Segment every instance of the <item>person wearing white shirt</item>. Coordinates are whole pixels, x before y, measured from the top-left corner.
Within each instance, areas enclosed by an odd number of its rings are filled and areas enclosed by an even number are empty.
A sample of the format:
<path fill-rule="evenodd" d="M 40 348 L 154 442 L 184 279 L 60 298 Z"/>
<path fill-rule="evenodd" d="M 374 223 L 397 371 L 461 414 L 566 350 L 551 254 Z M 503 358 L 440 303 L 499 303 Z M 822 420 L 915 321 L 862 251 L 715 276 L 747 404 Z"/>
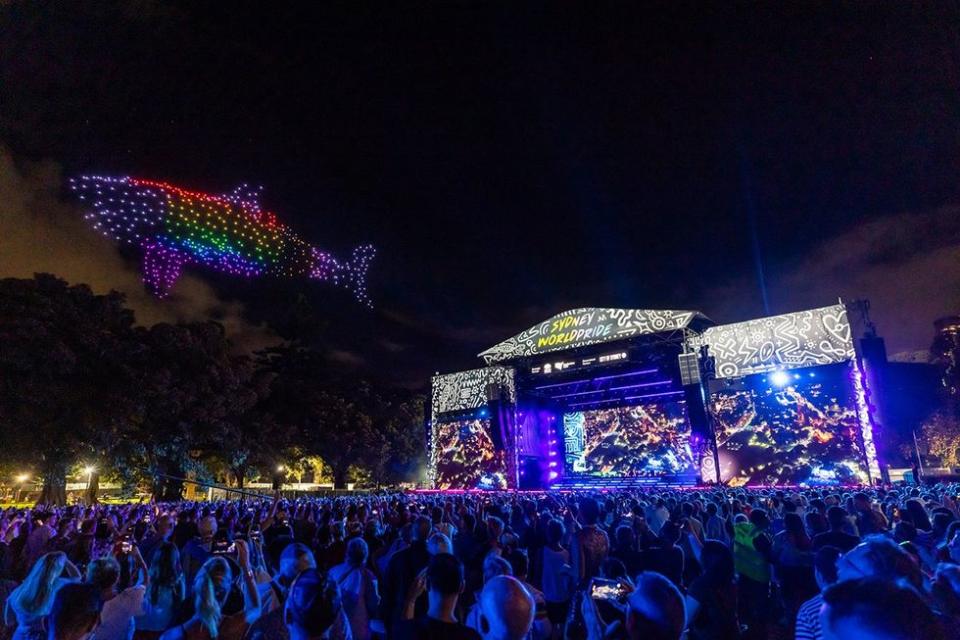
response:
<path fill-rule="evenodd" d="M 120 591 L 116 588 L 120 578 L 120 565 L 114 557 L 106 557 L 95 560 L 88 565 L 87 574 L 87 582 L 97 587 L 100 591 L 103 604 L 99 625 L 94 629 L 92 640 L 132 640 L 135 630 L 134 618 L 145 613 L 144 604 L 147 587 L 149 583 L 148 570 L 136 546 L 131 544 L 127 546 L 122 542 L 116 546 L 115 553 L 129 553 L 135 561 L 137 578 L 132 586 Z"/>

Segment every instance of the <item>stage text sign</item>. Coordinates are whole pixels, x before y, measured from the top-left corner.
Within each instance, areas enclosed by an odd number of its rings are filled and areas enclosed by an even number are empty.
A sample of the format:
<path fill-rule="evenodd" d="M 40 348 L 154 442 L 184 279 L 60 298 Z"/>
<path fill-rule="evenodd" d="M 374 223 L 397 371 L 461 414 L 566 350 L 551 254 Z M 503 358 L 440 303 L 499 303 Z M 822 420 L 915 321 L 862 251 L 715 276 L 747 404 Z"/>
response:
<path fill-rule="evenodd" d="M 685 328 L 696 315 L 696 311 L 599 308 L 581 308 L 560 313 L 489 349 L 479 355 L 489 363 L 500 362 L 514 358 L 525 357 L 556 351 L 629 338 L 635 336 Z"/>

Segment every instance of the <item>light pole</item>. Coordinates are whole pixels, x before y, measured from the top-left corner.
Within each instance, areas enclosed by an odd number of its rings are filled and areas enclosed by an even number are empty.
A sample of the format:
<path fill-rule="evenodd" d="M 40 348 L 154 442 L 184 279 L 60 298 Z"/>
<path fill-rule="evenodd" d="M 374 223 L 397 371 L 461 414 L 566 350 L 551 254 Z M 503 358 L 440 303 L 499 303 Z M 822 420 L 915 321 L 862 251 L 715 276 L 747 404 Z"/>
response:
<path fill-rule="evenodd" d="M 16 477 L 17 485 L 17 489 L 15 497 L 14 502 L 19 503 L 22 492 L 22 488 L 24 483 L 28 481 L 30 476 L 26 473 L 22 473 Z"/>
<path fill-rule="evenodd" d="M 90 495 L 92 482 L 92 474 L 96 471 L 96 467 L 89 465 L 84 468 L 84 471 L 87 475 L 87 485 L 86 489 L 87 497 L 90 503 L 91 504 L 95 503 L 96 499 Z"/>

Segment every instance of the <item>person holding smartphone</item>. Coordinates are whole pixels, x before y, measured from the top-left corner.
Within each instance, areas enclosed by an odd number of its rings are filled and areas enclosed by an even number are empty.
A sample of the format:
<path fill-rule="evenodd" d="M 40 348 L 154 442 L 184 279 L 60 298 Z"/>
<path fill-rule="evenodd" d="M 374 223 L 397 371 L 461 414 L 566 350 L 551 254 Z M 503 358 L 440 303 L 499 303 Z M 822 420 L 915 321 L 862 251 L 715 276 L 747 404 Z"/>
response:
<path fill-rule="evenodd" d="M 161 544 L 170 540 L 174 531 L 175 523 L 173 516 L 165 514 L 157 518 L 153 522 L 153 531 L 144 537 L 139 544 L 140 553 L 142 557 L 152 559 L 155 551 Z"/>
<path fill-rule="evenodd" d="M 94 631 L 94 639 L 99 640 L 132 640 L 135 629 L 134 618 L 145 613 L 144 605 L 146 591 L 150 581 L 148 569 L 137 547 L 126 541 L 120 541 L 115 547 L 113 555 L 132 558 L 136 566 L 137 578 L 132 585 L 122 590 L 118 589 L 121 573 L 121 567 L 116 557 L 99 558 L 90 563 L 87 570 L 87 582 L 94 585 L 99 589 L 103 603 L 100 622 Z"/>

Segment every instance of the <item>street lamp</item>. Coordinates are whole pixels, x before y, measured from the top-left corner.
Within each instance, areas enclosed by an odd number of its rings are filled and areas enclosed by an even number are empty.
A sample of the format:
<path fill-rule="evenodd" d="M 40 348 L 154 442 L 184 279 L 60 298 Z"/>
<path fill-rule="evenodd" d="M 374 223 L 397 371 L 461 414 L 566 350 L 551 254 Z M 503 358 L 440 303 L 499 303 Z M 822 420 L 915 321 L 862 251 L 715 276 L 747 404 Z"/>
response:
<path fill-rule="evenodd" d="M 87 485 L 86 490 L 88 498 L 91 490 L 92 480 L 92 474 L 96 471 L 96 467 L 89 465 L 82 470 L 87 474 Z M 96 502 L 95 498 L 93 498 L 89 501 L 92 503 Z"/>
<path fill-rule="evenodd" d="M 17 490 L 13 501 L 19 503 L 22 491 L 23 484 L 29 480 L 30 476 L 28 473 L 21 473 L 15 477 L 17 484 Z"/>

